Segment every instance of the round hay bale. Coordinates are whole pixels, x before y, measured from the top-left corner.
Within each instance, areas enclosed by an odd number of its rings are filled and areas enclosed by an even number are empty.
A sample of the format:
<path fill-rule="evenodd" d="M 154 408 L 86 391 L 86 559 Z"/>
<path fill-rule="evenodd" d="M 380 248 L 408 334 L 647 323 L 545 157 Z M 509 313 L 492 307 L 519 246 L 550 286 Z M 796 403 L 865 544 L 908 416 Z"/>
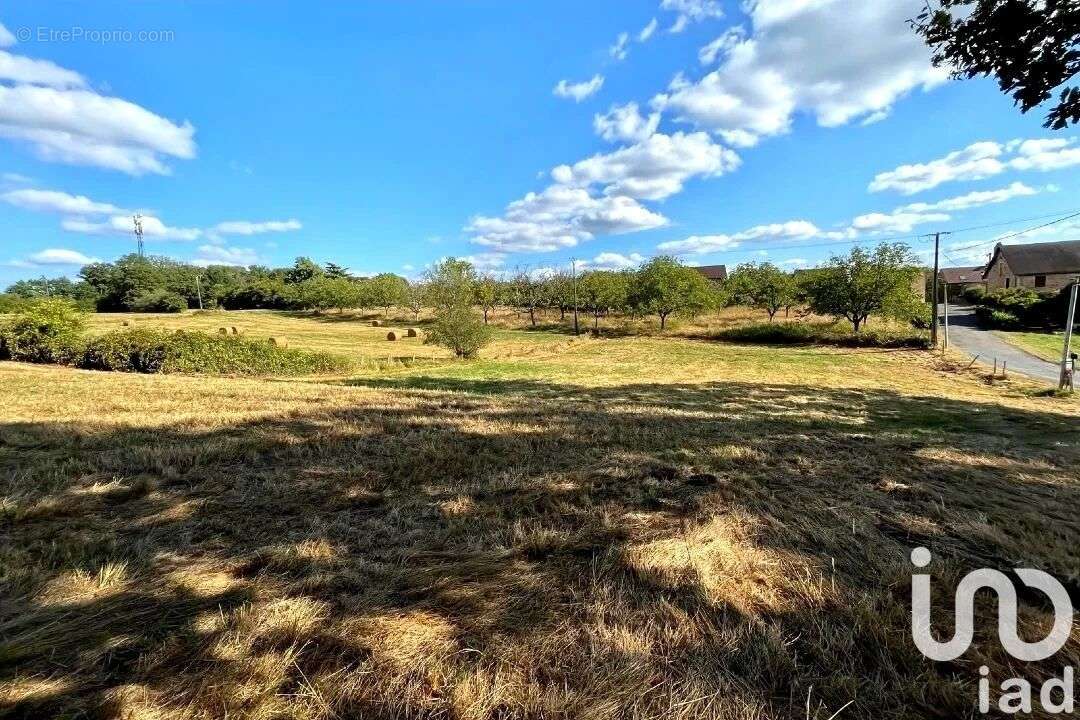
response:
<path fill-rule="evenodd" d="M 389 341 L 396 341 L 397 339 L 397 335 L 395 332 L 391 331 L 387 333 L 386 339 Z"/>
<path fill-rule="evenodd" d="M 230 333 L 229 332 L 228 328 L 222 327 L 218 328 L 218 333 L 221 335 L 227 335 Z"/>
<path fill-rule="evenodd" d="M 372 320 L 371 322 L 371 326 L 374 327 L 379 327 L 380 325 L 380 321 L 376 320 Z"/>
<path fill-rule="evenodd" d="M 131 325 L 130 321 L 125 320 L 122 322 L 122 326 L 127 327 L 128 327 Z"/>
<path fill-rule="evenodd" d="M 240 333 L 238 329 L 234 326 L 230 327 L 230 334 L 236 336 L 240 335 Z"/>
<path fill-rule="evenodd" d="M 406 333 L 407 337 L 418 337 L 418 333 L 416 329 L 414 328 L 408 328 Z"/>
<path fill-rule="evenodd" d="M 271 346 L 282 348 L 288 348 L 288 342 L 287 338 L 279 336 L 273 336 L 268 338 L 268 341 Z"/>

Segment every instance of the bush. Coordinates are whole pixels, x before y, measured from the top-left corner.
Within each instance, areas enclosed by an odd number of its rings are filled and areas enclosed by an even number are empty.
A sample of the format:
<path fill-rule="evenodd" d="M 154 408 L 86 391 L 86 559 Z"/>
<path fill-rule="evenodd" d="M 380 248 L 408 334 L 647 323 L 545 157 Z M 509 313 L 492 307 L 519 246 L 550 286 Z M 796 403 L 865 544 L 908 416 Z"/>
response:
<path fill-rule="evenodd" d="M 900 331 L 874 328 L 855 333 L 843 326 L 833 323 L 811 323 L 781 322 L 777 323 L 762 323 L 731 328 L 718 332 L 714 337 L 720 341 L 740 343 L 784 345 L 833 345 L 845 347 L 924 348 L 929 347 L 929 338 L 926 333 L 915 331 Z"/>
<path fill-rule="evenodd" d="M 0 294 L 0 314 L 7 314 L 17 312 L 27 307 L 30 303 L 30 301 L 20 296 L 9 293 Z"/>
<path fill-rule="evenodd" d="M 468 306 L 452 306 L 439 311 L 432 326 L 428 331 L 424 340 L 425 344 L 435 344 L 448 348 L 454 352 L 457 357 L 474 358 L 482 347 L 491 341 L 491 333 L 480 317 Z"/>
<path fill-rule="evenodd" d="M 997 289 L 985 295 L 976 311 L 977 318 L 985 325 L 1001 329 L 1019 329 L 1028 328 L 1051 329 L 1063 326 L 1068 302 L 1068 292 L 1041 294 L 1027 288 Z"/>
<path fill-rule="evenodd" d="M 0 359 L 42 363 L 67 363 L 80 352 L 79 334 L 84 325 L 84 315 L 70 301 L 59 299 L 44 299 L 31 302 L 0 327 Z"/>
<path fill-rule="evenodd" d="M 978 305 L 982 303 L 987 294 L 987 292 L 985 288 L 981 286 L 972 286 L 965 289 L 962 293 L 962 298 L 971 305 Z"/>
<path fill-rule="evenodd" d="M 177 313 L 182 312 L 188 308 L 187 300 L 179 294 L 165 290 L 156 290 L 137 296 L 131 304 L 131 308 L 134 312 L 153 313 Z"/>
<path fill-rule="evenodd" d="M 1018 330 L 1023 329 L 1024 325 L 1016 313 L 1006 310 L 995 309 L 989 306 L 982 305 L 976 308 L 976 317 L 980 324 L 986 327 L 1004 330 Z"/>
<path fill-rule="evenodd" d="M 154 329 L 128 329 L 111 332 L 89 341 L 75 365 L 87 369 L 150 373 L 170 373 L 174 372 L 245 375 L 299 375 L 345 371 L 351 367 L 351 362 L 332 354 L 283 348 L 234 336 L 212 335 L 200 332 L 181 331 L 171 332 Z"/>

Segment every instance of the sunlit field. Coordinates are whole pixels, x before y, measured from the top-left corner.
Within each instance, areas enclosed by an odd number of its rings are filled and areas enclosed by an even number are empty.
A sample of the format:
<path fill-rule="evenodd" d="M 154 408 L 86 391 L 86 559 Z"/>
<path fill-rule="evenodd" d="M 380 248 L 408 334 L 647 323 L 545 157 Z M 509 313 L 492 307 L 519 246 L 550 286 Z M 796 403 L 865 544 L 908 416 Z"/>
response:
<path fill-rule="evenodd" d="M 238 312 L 169 316 L 96 315 L 92 332 L 129 324 L 208 329 L 235 326 L 249 337 L 288 336 L 291 347 L 335 351 L 359 362 L 348 376 L 254 379 L 96 372 L 0 362 L 0 583 L 0 707 L 12 717 L 191 718 L 593 718 L 857 718 L 970 717 L 981 664 L 1000 677 L 1015 675 L 993 631 L 991 603 L 972 651 L 950 665 L 925 660 L 910 641 L 910 550 L 922 544 L 934 551 L 934 576 L 952 578 L 977 567 L 1036 567 L 1055 574 L 1077 594 L 1080 563 L 1080 403 L 1046 396 L 1019 378 L 989 385 L 984 374 L 932 352 L 731 345 L 703 340 L 712 329 L 755 316 L 701 318 L 666 335 L 574 337 L 549 314 L 540 330 L 526 329 L 513 314 L 496 319 L 497 337 L 476 362 L 458 361 L 414 338 L 389 343 L 371 316 Z M 1080 630 L 1053 662 L 1024 668 L 1047 676 L 1080 661 Z M 1022 607 L 1021 631 L 1040 638 L 1052 614 L 1038 603 Z M 401 315 L 388 329 L 424 328 Z M 945 617 L 953 605 L 944 595 L 934 601 Z"/>

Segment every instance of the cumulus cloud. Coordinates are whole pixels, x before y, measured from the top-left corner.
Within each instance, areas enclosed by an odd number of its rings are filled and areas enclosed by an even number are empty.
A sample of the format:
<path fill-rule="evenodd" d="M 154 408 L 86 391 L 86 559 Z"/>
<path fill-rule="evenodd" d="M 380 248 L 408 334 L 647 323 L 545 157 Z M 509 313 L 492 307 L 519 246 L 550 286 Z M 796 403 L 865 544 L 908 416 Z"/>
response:
<path fill-rule="evenodd" d="M 730 32 L 701 51 L 704 62 L 720 60 L 718 68 L 694 83 L 677 76 L 666 92 L 654 97 L 654 107 L 672 111 L 679 119 L 716 133 L 734 145 L 751 146 L 764 137 L 788 132 L 796 111 L 813 115 L 820 126 L 834 127 L 877 113 L 886 112 L 896 100 L 916 88 L 929 89 L 947 80 L 947 71 L 931 67 L 929 51 L 906 22 L 922 9 L 918 0 L 898 0 L 894 2 L 866 2 L 862 0 L 816 0 L 798 3 L 787 0 L 757 0 L 748 6 L 753 31 L 743 38 Z"/>
<path fill-rule="evenodd" d="M 619 34 L 614 44 L 609 47 L 609 54 L 615 61 L 622 61 L 628 56 L 628 47 L 630 39 L 628 33 L 624 32 Z"/>
<path fill-rule="evenodd" d="M 681 240 L 661 243 L 658 247 L 660 251 L 678 254 L 705 254 L 734 249 L 746 241 L 802 240 L 821 237 L 836 237 L 842 233 L 826 232 L 821 230 L 814 223 L 804 220 L 796 220 L 780 223 L 758 225 L 734 234 L 697 235 Z"/>
<path fill-rule="evenodd" d="M 133 219 L 125 215 L 114 215 L 103 221 L 91 221 L 84 218 L 66 218 L 61 223 L 62 228 L 70 232 L 97 235 L 133 235 Z M 188 241 L 196 240 L 203 236 L 203 230 L 196 228 L 173 227 L 168 226 L 155 216 L 143 215 L 142 220 L 143 231 L 145 239 Z"/>
<path fill-rule="evenodd" d="M 560 165 L 552 171 L 552 178 L 559 184 L 578 187 L 603 186 L 603 192 L 608 195 L 622 195 L 640 199 L 659 200 L 680 192 L 685 182 L 691 178 L 719 176 L 738 167 L 741 161 L 735 152 L 715 143 L 705 132 L 687 133 L 678 132 L 671 135 L 657 133 L 636 144 L 607 153 L 597 154 L 571 165 Z"/>
<path fill-rule="evenodd" d="M 73 215 L 117 214 L 127 212 L 121 208 L 109 203 L 95 201 L 83 195 L 73 195 L 58 191 L 34 189 L 19 189 L 0 194 L 0 199 L 10 204 L 24 209 L 42 212 L 52 212 Z"/>
<path fill-rule="evenodd" d="M 553 184 L 541 193 L 528 193 L 524 198 L 510 203 L 502 217 L 475 217 L 466 228 L 475 243 L 494 248 L 501 252 L 519 251 L 540 252 L 572 247 L 597 235 L 620 234 L 659 227 L 668 224 L 665 217 L 646 208 L 631 198 L 620 196 L 593 197 L 586 189 Z"/>
<path fill-rule="evenodd" d="M 494 252 L 488 253 L 479 253 L 466 256 L 461 259 L 470 263 L 479 270 L 483 272 L 496 270 L 503 267 L 506 259 L 506 255 L 502 253 Z"/>
<path fill-rule="evenodd" d="M 198 247 L 198 255 L 192 260 L 193 264 L 205 267 L 211 265 L 247 266 L 259 264 L 260 259 L 256 251 L 252 248 L 230 247 L 219 245 L 203 245 Z"/>
<path fill-rule="evenodd" d="M 30 255 L 28 259 L 29 263 L 36 265 L 83 265 L 100 262 L 98 258 L 90 257 L 75 250 L 60 248 L 49 248 Z"/>
<path fill-rule="evenodd" d="M 646 259 L 642 254 L 636 252 L 625 255 L 613 252 L 603 252 L 594 257 L 592 260 L 587 260 L 579 261 L 579 264 L 589 269 L 598 270 L 623 270 L 637 267 L 644 263 Z"/>
<path fill-rule="evenodd" d="M 188 122 L 178 124 L 124 99 L 106 96 L 89 89 L 86 79 L 80 74 L 51 62 L 0 51 L 0 136 L 29 145 L 39 158 L 46 161 L 107 168 L 135 175 L 169 173 L 168 158 L 190 159 L 195 156 L 194 127 Z M 11 46 L 15 39 L 0 25 L 0 46 Z"/>
<path fill-rule="evenodd" d="M 690 23 L 724 16 L 718 0 L 662 0 L 660 7 L 664 10 L 678 13 L 675 21 L 669 29 L 670 33 L 679 33 L 686 29 Z"/>
<path fill-rule="evenodd" d="M 641 115 L 637 103 L 631 102 L 622 105 L 614 105 L 610 107 L 607 113 L 594 115 L 594 129 L 599 136 L 611 142 L 622 141 L 640 142 L 646 139 L 657 131 L 661 117 L 660 113 L 654 112 L 646 118 Z"/>
<path fill-rule="evenodd" d="M 643 43 L 649 40 L 654 34 L 658 27 L 658 21 L 654 16 L 647 25 L 640 30 L 637 36 L 638 42 Z"/>
<path fill-rule="evenodd" d="M 598 74 L 593 76 L 590 80 L 577 83 L 571 83 L 564 79 L 559 81 L 553 89 L 553 94 L 558 97 L 575 100 L 574 101 L 579 103 L 598 92 L 601 88 L 604 82 L 604 77 Z"/>
<path fill-rule="evenodd" d="M 219 223 L 212 228 L 212 232 L 221 235 L 239 235 L 248 236 L 267 233 L 273 233 L 293 231 L 302 229 L 302 223 L 294 218 L 283 221 L 265 221 L 261 222 L 241 221 L 228 221 Z"/>
<path fill-rule="evenodd" d="M 908 195 L 928 190 L 948 182 L 971 181 L 986 179 L 1010 170 L 1021 171 L 1052 171 L 1080 165 L 1080 147 L 1075 146 L 1076 138 L 1014 140 L 1004 143 L 989 141 L 978 142 L 925 163 L 907 164 L 876 175 L 869 185 L 870 192 L 895 191 Z"/>
<path fill-rule="evenodd" d="M 1008 186 L 997 190 L 977 191 L 931 203 L 913 203 L 897 208 L 890 213 L 871 213 L 856 217 L 852 223 L 852 227 L 859 231 L 908 233 L 917 225 L 933 222 L 943 222 L 951 219 L 950 213 L 987 205 L 1003 203 L 1018 197 L 1037 195 L 1039 191 L 1020 182 L 1015 182 Z"/>

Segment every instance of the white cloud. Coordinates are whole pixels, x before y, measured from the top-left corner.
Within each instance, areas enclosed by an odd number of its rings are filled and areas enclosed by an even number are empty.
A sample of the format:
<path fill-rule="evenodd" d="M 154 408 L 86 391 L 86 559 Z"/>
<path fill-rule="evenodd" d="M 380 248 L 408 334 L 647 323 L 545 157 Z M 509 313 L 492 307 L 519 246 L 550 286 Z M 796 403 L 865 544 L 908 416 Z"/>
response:
<path fill-rule="evenodd" d="M 4 183 L 10 185 L 25 185 L 33 182 L 32 178 L 18 173 L 7 172 L 0 175 L 0 178 Z"/>
<path fill-rule="evenodd" d="M 740 43 L 744 41 L 746 36 L 745 28 L 738 26 L 731 28 L 699 50 L 699 60 L 702 65 L 710 65 L 716 62 L 718 58 L 725 56 Z"/>
<path fill-rule="evenodd" d="M 658 26 L 658 21 L 655 17 L 650 20 L 650 22 L 638 32 L 637 38 L 638 42 L 643 43 L 649 40 L 654 34 Z"/>
<path fill-rule="evenodd" d="M 858 216 L 852 222 L 852 227 L 859 231 L 868 232 L 887 232 L 906 233 L 911 231 L 915 226 L 931 222 L 943 222 L 949 220 L 951 216 L 941 212 L 920 212 L 897 209 L 889 213 L 874 212 Z"/>
<path fill-rule="evenodd" d="M 960 150 L 951 152 L 940 158 L 924 163 L 902 165 L 890 171 L 878 173 L 868 187 L 871 192 L 893 190 L 908 195 L 931 189 L 947 182 L 982 180 L 1011 170 L 1047 172 L 1080 165 L 1080 147 L 1075 146 L 1076 138 L 1018 140 L 1002 143 L 991 141 L 976 142 Z"/>
<path fill-rule="evenodd" d="M 734 234 L 722 234 L 698 236 L 692 236 L 680 241 L 670 241 L 662 243 L 658 246 L 659 251 L 681 254 L 704 254 L 734 249 L 747 241 L 802 240 L 820 237 L 834 237 L 842 234 L 822 231 L 814 224 L 805 220 L 796 220 L 780 223 L 759 225 Z"/>
<path fill-rule="evenodd" d="M 997 190 L 977 191 L 931 203 L 913 203 L 899 207 L 889 213 L 870 213 L 856 217 L 852 223 L 852 227 L 859 231 L 908 233 L 917 225 L 933 222 L 944 222 L 951 219 L 950 213 L 987 205 L 1003 203 L 1015 198 L 1036 195 L 1039 191 L 1020 182 L 1015 182 L 1008 186 Z"/>
<path fill-rule="evenodd" d="M 615 43 L 609 49 L 609 54 L 615 61 L 622 61 L 628 56 L 628 47 L 630 38 L 628 33 L 624 32 L 618 35 Z"/>
<path fill-rule="evenodd" d="M 997 190 L 983 191 L 976 191 L 932 203 L 914 203 L 907 205 L 902 209 L 918 212 L 932 210 L 939 210 L 948 212 L 963 210 L 975 207 L 1005 202 L 1014 198 L 1036 195 L 1040 191 L 1021 182 L 1014 182 L 1008 186 Z"/>
<path fill-rule="evenodd" d="M 625 140 L 635 142 L 643 141 L 656 132 L 660 122 L 661 117 L 660 113 L 652 113 L 646 118 L 641 115 L 637 103 L 631 102 L 623 105 L 612 105 L 606 114 L 594 114 L 594 128 L 597 134 L 604 139 L 612 142 Z"/>
<path fill-rule="evenodd" d="M 810 260 L 803 258 L 789 258 L 778 263 L 783 266 L 798 268 L 804 268 L 810 266 Z"/>
<path fill-rule="evenodd" d="M 75 215 L 116 214 L 127 212 L 125 210 L 109 203 L 94 201 L 83 195 L 72 195 L 58 191 L 31 189 L 19 189 L 0 194 L 0 199 L 12 205 L 25 209 L 41 212 L 52 212 Z"/>
<path fill-rule="evenodd" d="M 212 228 L 212 232 L 222 235 L 242 235 L 247 236 L 275 232 L 285 232 L 298 230 L 302 229 L 302 223 L 294 218 L 284 221 L 267 221 L 261 222 L 239 221 L 228 221 L 219 223 Z"/>
<path fill-rule="evenodd" d="M 479 270 L 484 271 L 489 271 L 501 268 L 505 264 L 506 255 L 502 253 L 492 252 L 488 253 L 479 253 L 466 256 L 461 259 L 470 263 Z"/>
<path fill-rule="evenodd" d="M 555 184 L 539 193 L 528 193 L 524 198 L 510 203 L 502 217 L 475 217 L 465 229 L 473 235 L 472 242 L 494 248 L 501 252 L 519 251 L 540 252 L 572 247 L 597 235 L 619 234 L 660 227 L 668 223 L 665 217 L 646 208 L 631 198 L 620 196 L 593 197 L 586 189 Z"/>
<path fill-rule="evenodd" d="M 25 84 L 12 87 L 0 85 L 0 136 L 29 143 L 39 157 L 47 161 L 102 167 L 136 175 L 149 173 L 167 174 L 169 169 L 165 162 L 166 157 L 189 159 L 195 157 L 194 129 L 190 123 L 176 124 L 135 104 L 119 98 L 103 96 L 87 90 L 69 90 Z"/>
<path fill-rule="evenodd" d="M 198 247 L 198 256 L 192 260 L 193 264 L 205 267 L 211 265 L 249 266 L 259 264 L 260 258 L 253 248 L 229 247 L 218 245 L 203 245 Z"/>
<path fill-rule="evenodd" d="M 598 74 L 593 76 L 590 80 L 577 83 L 571 83 L 564 79 L 559 81 L 553 90 L 553 94 L 558 97 L 570 99 L 580 103 L 600 90 L 604 82 L 604 77 Z"/>
<path fill-rule="evenodd" d="M 0 47 L 7 47 L 15 44 L 16 40 L 15 36 L 0 22 Z"/>
<path fill-rule="evenodd" d="M 66 218 L 61 223 L 61 227 L 65 230 L 78 233 L 100 235 L 124 235 L 133 236 L 133 219 L 125 215 L 115 215 L 102 222 L 89 221 L 83 218 Z M 164 240 L 193 241 L 203 236 L 203 230 L 196 228 L 171 227 L 166 225 L 157 217 L 144 215 L 142 221 L 144 235 L 145 239 Z"/>
<path fill-rule="evenodd" d="M 715 132 L 732 144 L 751 146 L 764 137 L 788 132 L 795 112 L 801 111 L 813 115 L 821 126 L 834 127 L 888 109 L 896 100 L 916 88 L 929 89 L 947 80 L 947 71 L 931 67 L 929 51 L 906 22 L 921 10 L 919 1 L 868 2 L 863 0 L 757 0 L 748 6 L 754 32 L 741 41 L 728 36 L 716 46 L 710 45 L 702 50 L 702 60 L 709 61 L 725 53 L 719 67 L 695 83 L 677 76 L 666 93 L 654 98 L 654 107 L 674 111 L 679 119 Z"/>
<path fill-rule="evenodd" d="M 56 248 L 49 248 L 33 254 L 29 256 L 28 260 L 31 264 L 38 265 L 83 265 L 100 262 L 99 259 L 87 256 L 77 251 L 68 249 Z"/>
<path fill-rule="evenodd" d="M 723 17 L 723 12 L 717 0 L 661 0 L 661 9 L 679 13 L 669 32 L 673 33 L 680 33 L 692 22 L 698 22 L 706 19 Z"/>
<path fill-rule="evenodd" d="M 85 79 L 78 73 L 68 70 L 48 61 L 33 59 L 0 51 L 0 80 L 14 83 L 47 86 L 57 88 L 80 88 L 86 85 Z"/>
<path fill-rule="evenodd" d="M 642 254 L 634 252 L 628 255 L 612 252 L 604 252 L 599 254 L 591 260 L 583 260 L 578 262 L 579 266 L 585 267 L 589 269 L 600 270 L 622 270 L 637 267 L 644 263 L 646 259 Z"/>
<path fill-rule="evenodd" d="M 678 133 L 670 135 L 657 133 L 634 145 L 616 150 L 610 153 L 594 155 L 573 165 L 561 165 L 552 170 L 552 177 L 559 184 L 583 187 L 602 185 L 606 195 L 622 195 L 640 199 L 659 200 L 680 192 L 685 182 L 691 178 L 717 176 L 735 169 L 741 164 L 738 155 L 731 150 L 716 144 L 706 133 Z"/>

